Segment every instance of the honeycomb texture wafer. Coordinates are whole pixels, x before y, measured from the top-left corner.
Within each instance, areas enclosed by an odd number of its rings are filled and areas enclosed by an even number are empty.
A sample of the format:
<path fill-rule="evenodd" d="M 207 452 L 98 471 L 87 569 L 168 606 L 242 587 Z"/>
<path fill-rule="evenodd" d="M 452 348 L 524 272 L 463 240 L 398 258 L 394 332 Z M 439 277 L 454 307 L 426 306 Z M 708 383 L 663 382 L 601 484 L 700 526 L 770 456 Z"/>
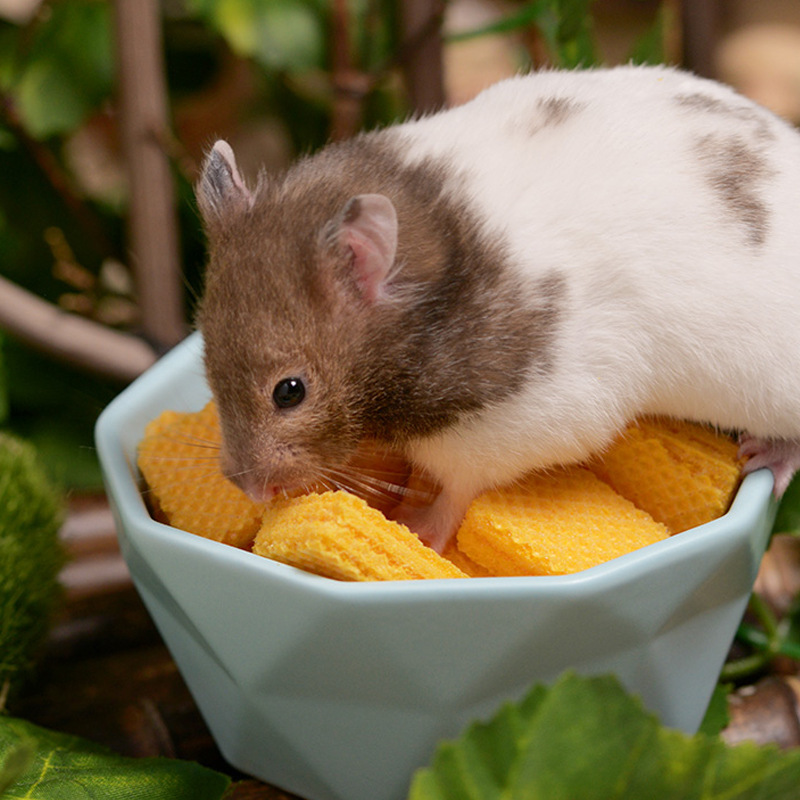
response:
<path fill-rule="evenodd" d="M 535 474 L 519 485 L 485 493 L 473 501 L 458 532 L 458 549 L 494 576 L 555 575 L 577 572 L 668 537 L 668 530 L 618 494 L 589 470 L 579 467 Z"/>
<path fill-rule="evenodd" d="M 725 436 L 718 435 L 702 426 L 684 422 L 660 420 L 640 422 L 628 428 L 622 437 L 601 456 L 590 463 L 590 468 L 620 494 L 629 499 L 674 533 L 680 532 L 717 518 L 727 511 L 740 479 L 741 464 L 737 456 L 737 445 Z"/>
<path fill-rule="evenodd" d="M 338 491 L 293 498 L 275 498 L 265 510 L 262 527 L 256 537 L 253 548 L 254 553 L 321 575 L 346 581 L 399 580 L 434 578 L 463 578 L 467 575 L 425 545 L 403 525 L 390 521 L 360 498 L 343 491 Z"/>
<path fill-rule="evenodd" d="M 253 502 L 221 473 L 219 466 L 220 431 L 216 409 L 211 402 L 198 412 L 166 411 L 148 424 L 138 450 L 137 464 L 148 487 L 147 497 L 151 504 L 174 527 L 238 547 L 249 547 L 261 523 L 264 506 Z"/>
<path fill-rule="evenodd" d="M 453 536 L 444 549 L 442 553 L 443 557 L 452 563 L 469 577 L 491 577 L 492 573 L 485 567 L 478 564 L 467 556 L 458 546 L 457 537 Z"/>

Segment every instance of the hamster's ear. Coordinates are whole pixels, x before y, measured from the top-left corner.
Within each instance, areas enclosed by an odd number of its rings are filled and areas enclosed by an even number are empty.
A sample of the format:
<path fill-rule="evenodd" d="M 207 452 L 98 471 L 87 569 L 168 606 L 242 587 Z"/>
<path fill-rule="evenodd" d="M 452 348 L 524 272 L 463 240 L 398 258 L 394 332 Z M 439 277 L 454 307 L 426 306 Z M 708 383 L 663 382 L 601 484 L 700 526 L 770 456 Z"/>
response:
<path fill-rule="evenodd" d="M 395 208 L 387 197 L 377 194 L 365 194 L 350 198 L 341 215 L 338 233 L 339 242 L 352 252 L 356 281 L 364 297 L 373 303 L 382 296 L 396 255 L 398 234 L 398 223 Z"/>
<path fill-rule="evenodd" d="M 234 154 L 229 144 L 223 140 L 217 140 L 204 162 L 200 178 L 195 188 L 198 205 L 204 218 L 207 223 L 232 211 L 241 211 L 249 209 L 253 202 L 253 194 L 246 185 L 238 170 Z"/>

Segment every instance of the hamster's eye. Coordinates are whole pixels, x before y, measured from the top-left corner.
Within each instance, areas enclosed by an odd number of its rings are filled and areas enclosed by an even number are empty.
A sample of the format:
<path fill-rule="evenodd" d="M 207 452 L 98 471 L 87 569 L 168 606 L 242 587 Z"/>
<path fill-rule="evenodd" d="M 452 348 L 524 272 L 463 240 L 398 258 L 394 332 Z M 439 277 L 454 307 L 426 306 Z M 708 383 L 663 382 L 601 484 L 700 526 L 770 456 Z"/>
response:
<path fill-rule="evenodd" d="M 296 406 L 302 402 L 305 396 L 305 387 L 303 381 L 299 378 L 287 378 L 278 382 L 273 391 L 273 399 L 277 407 L 281 409 L 290 408 Z"/>

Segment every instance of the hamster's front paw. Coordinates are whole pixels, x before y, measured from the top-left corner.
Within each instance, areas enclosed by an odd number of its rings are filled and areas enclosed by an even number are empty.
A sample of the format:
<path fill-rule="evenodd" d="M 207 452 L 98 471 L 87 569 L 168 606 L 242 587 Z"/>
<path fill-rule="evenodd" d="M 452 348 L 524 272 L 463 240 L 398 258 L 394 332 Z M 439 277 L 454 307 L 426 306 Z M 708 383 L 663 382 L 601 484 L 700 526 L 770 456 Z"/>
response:
<path fill-rule="evenodd" d="M 456 502 L 443 490 L 430 505 L 422 506 L 400 505 L 390 514 L 391 518 L 400 523 L 405 525 L 419 537 L 421 541 L 441 555 L 450 540 L 456 533 L 470 502 Z"/>

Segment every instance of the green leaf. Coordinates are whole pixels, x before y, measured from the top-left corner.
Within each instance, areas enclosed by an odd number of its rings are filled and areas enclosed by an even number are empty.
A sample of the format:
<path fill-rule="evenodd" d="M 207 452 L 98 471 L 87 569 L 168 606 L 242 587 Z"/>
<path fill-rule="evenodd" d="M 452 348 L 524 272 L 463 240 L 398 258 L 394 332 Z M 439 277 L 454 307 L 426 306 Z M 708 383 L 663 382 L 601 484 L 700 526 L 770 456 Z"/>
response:
<path fill-rule="evenodd" d="M 271 0 L 267 4 L 261 0 L 189 0 L 189 8 L 206 18 L 223 36 L 234 51 L 244 56 L 253 58 L 267 69 L 274 70 L 300 71 L 323 66 L 325 57 L 325 36 L 323 20 L 309 4 L 295 0 Z"/>
<path fill-rule="evenodd" d="M 636 64 L 659 64 L 665 61 L 664 39 L 665 31 L 676 25 L 674 8 L 663 2 L 657 10 L 655 18 L 649 30 L 644 33 L 635 43 L 628 57 L 628 62 Z"/>
<path fill-rule="evenodd" d="M 489 35 L 512 33 L 532 25 L 541 25 L 544 20 L 548 22 L 552 19 L 551 15 L 550 0 L 537 0 L 525 4 L 520 8 L 496 20 L 476 28 L 447 35 L 447 42 L 458 42 Z"/>
<path fill-rule="evenodd" d="M 505 704 L 490 722 L 472 724 L 458 740 L 441 744 L 430 767 L 420 770 L 413 779 L 408 800 L 610 800 L 638 800 L 643 797 L 656 797 L 660 800 L 708 800 L 769 798 L 773 800 L 795 800 L 800 782 L 800 752 L 745 744 L 729 748 L 720 738 L 701 734 L 691 737 L 664 727 L 611 676 L 587 678 L 568 673 L 547 690 L 538 685 L 518 704 Z"/>
<path fill-rule="evenodd" d="M 29 32 L 22 29 L 18 36 L 30 38 L 30 42 L 16 50 L 25 56 L 18 58 L 13 67 L 5 67 L 9 89 L 15 97 L 21 117 L 28 131 L 38 139 L 72 131 L 111 93 L 114 75 L 109 4 L 75 0 L 69 3 L 57 3 L 49 6 L 47 16 Z"/>
<path fill-rule="evenodd" d="M 728 703 L 728 698 L 731 690 L 731 686 L 727 684 L 718 684 L 715 688 L 703 719 L 700 726 L 700 732 L 709 736 L 715 736 L 721 733 L 725 727 L 729 724 L 730 718 Z"/>
<path fill-rule="evenodd" d="M 462 41 L 486 35 L 509 33 L 534 25 L 546 42 L 556 65 L 566 68 L 588 67 L 598 63 L 590 9 L 593 0 L 533 0 L 499 19 L 481 27 L 449 36 L 448 41 Z"/>
<path fill-rule="evenodd" d="M 0 716 L 0 782 L 6 773 L 16 772 L 16 776 L 2 794 L 3 800 L 65 800 L 210 800 L 220 800 L 229 785 L 229 778 L 192 762 L 158 758 L 132 758 L 120 756 L 100 746 L 74 736 L 49 731 L 22 720 Z"/>
<path fill-rule="evenodd" d="M 81 96 L 81 89 L 69 72 L 65 71 L 57 58 L 43 58 L 30 65 L 18 86 L 17 95 L 21 115 L 29 132 L 36 138 L 45 138 L 52 135 L 78 128 L 90 108 Z"/>
<path fill-rule="evenodd" d="M 21 739 L 17 745 L 10 747 L 0 768 L 0 795 L 4 794 L 8 788 L 18 780 L 31 765 L 36 751 L 36 743 L 30 739 Z"/>
<path fill-rule="evenodd" d="M 558 66 L 565 68 L 590 67 L 598 62 L 594 38 L 592 20 L 590 9 L 593 0 L 557 0 L 556 4 L 557 8 L 556 12 L 559 22 L 556 36 L 557 42 L 556 52 L 558 57 Z"/>

